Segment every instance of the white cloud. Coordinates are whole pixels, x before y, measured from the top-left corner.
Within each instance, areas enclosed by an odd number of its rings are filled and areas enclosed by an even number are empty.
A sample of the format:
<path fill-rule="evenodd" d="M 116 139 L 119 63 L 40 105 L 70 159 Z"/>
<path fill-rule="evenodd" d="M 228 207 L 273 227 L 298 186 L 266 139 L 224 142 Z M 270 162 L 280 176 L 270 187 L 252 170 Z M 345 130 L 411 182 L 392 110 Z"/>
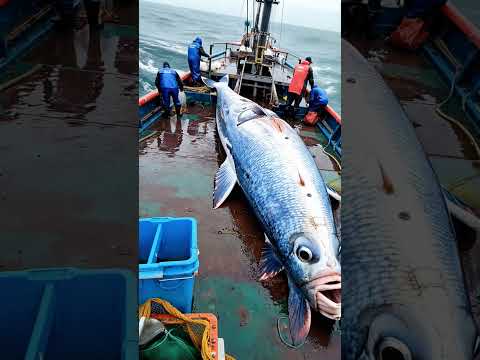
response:
<path fill-rule="evenodd" d="M 281 21 L 281 12 L 283 6 L 283 21 L 286 23 L 340 32 L 341 28 L 341 0 L 315 0 L 311 1 L 305 0 L 280 0 L 280 5 L 274 5 L 274 11 L 271 17 L 273 21 Z M 184 7 L 236 16 L 245 16 L 246 6 L 245 0 L 161 0 L 149 0 L 176 6 Z M 248 0 L 251 7 L 252 1 Z M 240 12 L 243 7 L 243 14 Z"/>

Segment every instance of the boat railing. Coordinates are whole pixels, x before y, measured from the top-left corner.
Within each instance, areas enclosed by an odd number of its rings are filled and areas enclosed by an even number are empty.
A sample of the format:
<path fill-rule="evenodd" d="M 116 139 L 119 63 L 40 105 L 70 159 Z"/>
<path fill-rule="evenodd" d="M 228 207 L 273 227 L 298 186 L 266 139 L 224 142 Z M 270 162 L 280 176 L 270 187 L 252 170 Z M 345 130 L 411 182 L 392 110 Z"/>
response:
<path fill-rule="evenodd" d="M 232 48 L 232 46 L 239 46 L 242 44 L 235 42 L 213 42 L 215 43 L 211 43 L 209 49 L 209 53 L 210 57 L 208 65 L 208 69 L 209 77 L 211 74 L 211 69 L 212 61 L 215 60 L 219 59 L 223 57 L 225 61 L 227 59 L 227 55 Z M 220 46 L 221 44 L 222 48 L 224 45 L 224 50 L 221 51 L 214 54 L 213 55 L 213 50 L 215 46 Z"/>
<path fill-rule="evenodd" d="M 283 54 L 284 56 L 280 58 L 280 56 L 276 56 L 276 58 L 281 61 L 279 61 L 280 65 L 283 65 L 291 69 L 293 69 L 295 65 L 293 65 L 297 63 L 300 61 L 301 57 L 294 54 L 286 50 L 278 49 L 271 49 L 274 53 L 279 55 Z M 289 57 L 291 61 L 292 59 L 295 59 L 294 60 L 293 64 L 289 62 Z"/>
<path fill-rule="evenodd" d="M 212 62 L 223 57 L 225 61 L 234 48 L 238 49 L 239 48 L 246 43 L 249 45 L 254 45 L 258 39 L 256 38 L 262 34 L 258 32 L 253 32 L 244 35 L 244 36 L 240 42 L 215 42 L 210 44 L 209 53 L 210 57 L 208 65 L 208 72 L 210 76 L 211 74 Z M 301 57 L 287 50 L 273 47 L 273 45 L 276 41 L 274 37 L 268 34 L 267 43 L 267 48 L 273 52 L 273 57 L 278 64 L 293 69 L 296 63 L 300 61 Z M 214 54 L 214 48 L 220 46 L 225 47 L 220 51 Z"/>

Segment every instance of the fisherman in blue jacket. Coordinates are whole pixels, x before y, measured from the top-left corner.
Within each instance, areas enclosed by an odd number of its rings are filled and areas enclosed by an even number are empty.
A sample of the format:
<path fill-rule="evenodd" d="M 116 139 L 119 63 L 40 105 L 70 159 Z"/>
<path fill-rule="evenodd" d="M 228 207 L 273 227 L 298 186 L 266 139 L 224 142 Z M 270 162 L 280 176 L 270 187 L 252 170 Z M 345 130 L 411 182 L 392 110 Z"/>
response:
<path fill-rule="evenodd" d="M 201 83 L 200 62 L 201 56 L 210 57 L 204 50 L 202 46 L 202 40 L 200 37 L 196 37 L 192 44 L 188 48 L 188 62 L 190 70 L 193 83 Z"/>
<path fill-rule="evenodd" d="M 405 0 L 406 18 L 420 18 L 424 19 L 428 17 L 433 15 L 437 10 L 447 2 L 447 0 Z"/>
<path fill-rule="evenodd" d="M 157 74 L 155 84 L 157 88 L 159 93 L 162 97 L 165 114 L 167 117 L 170 113 L 170 97 L 172 97 L 174 103 L 177 116 L 177 120 L 181 118 L 181 103 L 179 99 L 179 89 L 183 92 L 183 83 L 177 72 L 170 68 L 169 62 L 164 62 L 163 67 Z"/>
<path fill-rule="evenodd" d="M 309 105 L 308 111 L 313 112 L 322 113 L 325 107 L 327 106 L 328 102 L 328 96 L 326 92 L 321 88 L 319 87 L 318 83 L 315 82 L 310 92 Z"/>

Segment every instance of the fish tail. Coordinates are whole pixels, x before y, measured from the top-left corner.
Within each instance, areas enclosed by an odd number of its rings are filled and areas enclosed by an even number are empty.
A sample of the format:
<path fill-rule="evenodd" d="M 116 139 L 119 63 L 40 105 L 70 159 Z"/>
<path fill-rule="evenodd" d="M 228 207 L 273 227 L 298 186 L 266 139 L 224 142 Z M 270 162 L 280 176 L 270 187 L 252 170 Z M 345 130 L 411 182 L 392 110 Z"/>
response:
<path fill-rule="evenodd" d="M 206 86 L 210 88 L 214 88 L 216 84 L 223 83 L 227 83 L 227 85 L 229 81 L 228 74 L 221 78 L 219 82 L 217 82 L 211 79 L 204 77 L 202 77 L 202 80 Z"/>
<path fill-rule="evenodd" d="M 205 77 L 202 77 L 202 80 L 205 85 L 210 88 L 214 88 L 215 87 L 215 83 L 217 83 L 213 80 Z"/>

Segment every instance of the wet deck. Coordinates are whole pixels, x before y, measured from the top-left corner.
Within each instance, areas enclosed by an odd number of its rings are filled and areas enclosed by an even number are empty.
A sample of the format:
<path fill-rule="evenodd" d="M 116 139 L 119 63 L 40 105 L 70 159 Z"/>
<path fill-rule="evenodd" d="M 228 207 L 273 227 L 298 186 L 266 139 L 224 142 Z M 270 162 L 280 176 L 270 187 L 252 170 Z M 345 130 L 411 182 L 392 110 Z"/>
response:
<path fill-rule="evenodd" d="M 138 94 L 138 3 L 125 1 L 122 5 L 111 9 L 119 18 L 119 23 L 109 23 L 98 33 L 90 34 L 84 18 L 74 30 L 51 31 L 37 42 L 35 47 L 7 67 L 0 75 L 2 89 L 0 97 L 0 221 L 2 248 L 0 255 L 0 270 L 7 270 L 37 267 L 71 266 L 86 267 L 129 267 L 135 272 L 137 267 L 137 238 L 138 218 L 135 210 L 137 174 L 135 149 L 137 145 L 138 124 L 136 107 Z M 127 203 L 133 204 L 130 208 L 123 206 Z"/>
<path fill-rule="evenodd" d="M 376 67 L 397 96 L 408 116 L 414 125 L 418 137 L 431 161 L 443 186 L 471 206 L 480 210 L 480 199 L 477 195 L 477 190 L 480 186 L 480 155 L 476 150 L 474 145 L 461 129 L 455 124 L 445 119 L 437 113 L 436 108 L 448 95 L 450 85 L 444 81 L 426 58 L 417 54 L 404 52 L 390 47 L 382 41 L 374 42 L 367 42 L 358 41 L 353 42 Z M 443 112 L 462 123 L 475 138 L 478 144 L 480 141 L 480 136 L 471 122 L 466 117 L 462 110 L 461 102 L 455 98 L 442 107 Z"/>
<path fill-rule="evenodd" d="M 480 156 L 477 152 L 473 143 L 458 126 L 446 120 L 437 113 L 436 108 L 448 95 L 450 86 L 440 76 L 427 58 L 417 53 L 407 52 L 391 48 L 381 40 L 377 41 L 366 41 L 358 39 L 349 39 L 378 69 L 399 100 L 415 128 L 418 138 L 422 144 L 437 174 L 442 185 L 480 213 L 480 198 L 477 193 L 480 186 Z M 475 260 L 480 258 L 480 241 L 476 241 L 473 248 L 461 250 L 461 258 L 473 308 L 477 322 L 480 326 L 480 269 Z M 480 143 L 480 134 L 476 133 L 474 125 L 468 120 L 462 110 L 461 102 L 453 97 L 441 110 L 463 124 L 474 137 L 477 143 Z M 463 239 L 458 239 L 461 244 Z"/>
<path fill-rule="evenodd" d="M 315 313 L 312 322 L 312 329 L 305 345 L 298 350 L 291 350 L 282 344 L 277 333 L 277 319 L 287 315 L 286 303 L 288 291 L 285 276 L 280 276 L 264 284 L 257 281 L 259 275 L 258 264 L 264 240 L 263 232 L 239 188 L 232 195 L 220 209 L 212 210 L 213 177 L 224 157 L 216 132 L 214 113 L 210 106 L 197 104 L 189 107 L 188 113 L 179 121 L 174 118 L 158 121 L 150 130 L 153 135 L 141 143 L 139 161 L 140 183 L 140 216 L 191 216 L 197 218 L 200 253 L 200 268 L 194 296 L 194 311 L 215 313 L 218 317 L 220 336 L 224 338 L 227 352 L 240 359 L 338 359 L 340 352 L 340 336 L 332 329 L 334 324 Z M 317 129 L 298 125 L 299 130 L 314 155 L 318 166 L 327 180 L 337 178 L 336 165 L 322 150 L 319 144 L 325 142 Z"/>

